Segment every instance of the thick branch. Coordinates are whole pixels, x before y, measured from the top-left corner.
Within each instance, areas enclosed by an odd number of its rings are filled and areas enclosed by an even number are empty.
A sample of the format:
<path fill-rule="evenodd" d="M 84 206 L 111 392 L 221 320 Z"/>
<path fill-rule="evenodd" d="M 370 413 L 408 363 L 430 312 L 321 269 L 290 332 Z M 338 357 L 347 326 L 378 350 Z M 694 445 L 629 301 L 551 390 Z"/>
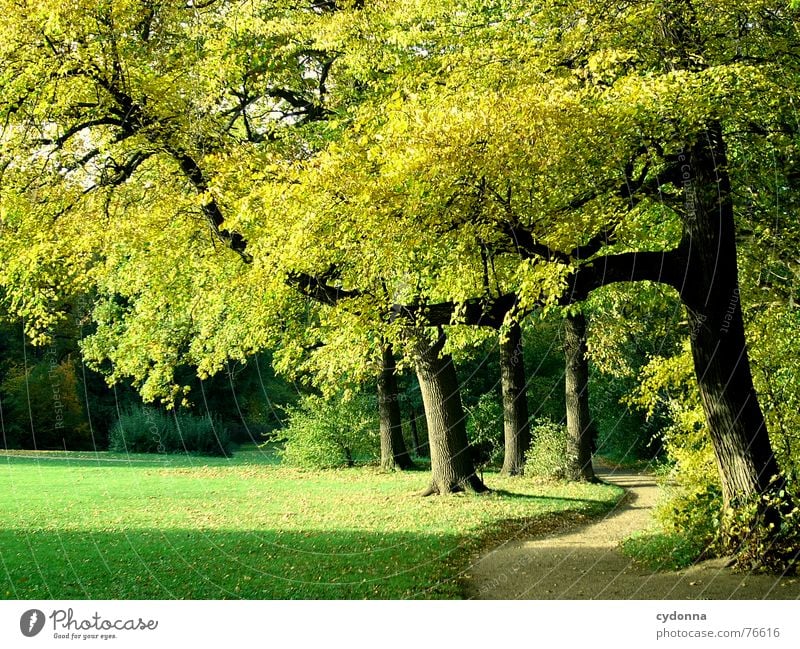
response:
<path fill-rule="evenodd" d="M 409 305 L 395 304 L 391 307 L 389 316 L 392 321 L 402 317 L 417 325 L 428 326 L 446 326 L 454 324 L 462 324 L 474 326 L 484 326 L 498 329 L 502 326 L 505 315 L 517 305 L 518 299 L 515 294 L 509 293 L 496 298 L 474 298 L 461 303 L 450 301 L 431 304 L 413 304 Z M 286 280 L 287 284 L 304 295 L 324 305 L 334 306 L 345 300 L 363 296 L 363 292 L 356 289 L 348 290 L 329 284 L 324 276 L 316 276 L 305 273 L 296 272 L 289 275 Z"/>
<path fill-rule="evenodd" d="M 506 233 L 511 239 L 514 247 L 522 259 L 529 259 L 533 257 L 537 257 L 549 261 L 559 261 L 563 263 L 569 263 L 569 256 L 561 251 L 556 250 L 535 241 L 530 230 L 518 225 L 509 223 L 504 225 L 504 229 Z"/>
<path fill-rule="evenodd" d="M 280 99 L 286 102 L 298 111 L 296 114 L 305 116 L 303 121 L 308 122 L 320 120 L 324 118 L 329 113 L 325 108 L 310 101 L 304 98 L 298 94 L 289 90 L 280 88 L 273 88 L 266 91 L 266 94 L 275 99 Z"/>
<path fill-rule="evenodd" d="M 342 300 L 355 298 L 361 296 L 363 292 L 356 290 L 346 290 L 326 283 L 324 278 L 300 272 L 293 272 L 288 275 L 286 281 L 288 285 L 297 290 L 304 295 L 322 304 L 333 306 L 337 304 Z"/>
<path fill-rule="evenodd" d="M 615 238 L 614 227 L 610 226 L 600 231 L 585 244 L 576 247 L 567 254 L 567 258 L 579 261 L 586 260 L 599 252 L 604 246 L 612 244 Z"/>
<path fill-rule="evenodd" d="M 559 304 L 566 305 L 584 301 L 594 289 L 611 284 L 621 282 L 650 281 L 670 285 L 682 294 L 687 280 L 685 258 L 682 247 L 673 250 L 658 252 L 633 252 L 609 255 L 598 258 L 581 266 L 572 273 L 568 280 L 568 288 L 559 300 Z"/>
<path fill-rule="evenodd" d="M 109 187 L 117 186 L 122 184 L 132 177 L 136 170 L 145 162 L 154 155 L 154 152 L 147 152 L 137 151 L 132 154 L 122 163 L 114 163 L 112 160 L 110 165 L 104 169 L 101 175 L 101 180 L 98 186 Z"/>
<path fill-rule="evenodd" d="M 252 262 L 252 256 L 246 251 L 247 241 L 239 232 L 232 232 L 222 227 L 225 219 L 216 200 L 212 198 L 202 205 L 202 211 L 215 234 L 221 239 L 233 250 L 239 254 L 246 263 Z M 194 187 L 198 193 L 203 194 L 208 191 L 208 184 L 202 171 L 197 162 L 190 155 L 172 148 L 167 148 L 168 152 L 174 157 L 186 177 Z"/>
<path fill-rule="evenodd" d="M 403 305 L 397 304 L 392 306 L 392 320 L 401 317 L 408 319 L 417 324 L 428 326 L 443 326 L 455 324 L 463 324 L 473 326 L 485 326 L 498 329 L 502 326 L 506 314 L 517 305 L 518 297 L 513 293 L 508 293 L 496 298 L 476 298 L 460 303 L 450 301 L 432 304 L 412 305 Z"/>
<path fill-rule="evenodd" d="M 683 250 L 679 249 L 661 252 L 635 252 L 610 255 L 596 259 L 574 270 L 568 279 L 567 287 L 556 303 L 563 306 L 585 301 L 593 290 L 610 284 L 622 282 L 650 281 L 670 285 L 682 294 L 687 280 L 685 268 Z M 502 326 L 506 314 L 518 306 L 518 296 L 513 293 L 508 293 L 492 300 L 481 298 L 470 299 L 462 303 L 448 302 L 420 305 L 393 305 L 392 318 L 403 317 L 425 326 L 442 326 L 456 324 L 464 324 L 474 326 L 486 326 L 498 329 Z M 544 304 L 526 305 L 531 308 Z"/>

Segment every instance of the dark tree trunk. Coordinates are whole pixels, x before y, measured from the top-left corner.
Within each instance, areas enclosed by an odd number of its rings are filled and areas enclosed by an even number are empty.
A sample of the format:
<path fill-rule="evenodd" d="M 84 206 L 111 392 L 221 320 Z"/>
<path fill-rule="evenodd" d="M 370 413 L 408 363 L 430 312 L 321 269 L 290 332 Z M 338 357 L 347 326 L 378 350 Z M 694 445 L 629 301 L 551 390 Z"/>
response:
<path fill-rule="evenodd" d="M 526 385 L 526 377 L 523 356 L 522 335 L 520 325 L 515 322 L 506 334 L 501 336 L 500 347 L 500 360 L 501 380 L 504 420 L 504 459 L 502 472 L 509 475 L 522 475 L 524 470 L 525 456 L 531 441 Z"/>
<path fill-rule="evenodd" d="M 396 364 L 392 346 L 387 344 L 382 350 L 382 367 L 377 383 L 380 422 L 381 460 L 381 468 L 386 470 L 403 469 L 412 469 L 414 465 L 407 450 L 402 431 L 402 421 L 399 403 L 399 394 L 396 375 Z"/>
<path fill-rule="evenodd" d="M 596 434 L 589 408 L 588 373 L 588 362 L 586 358 L 586 322 L 583 314 L 572 315 L 565 318 L 564 335 L 566 402 L 566 419 L 568 435 L 568 479 L 592 481 L 596 480 L 592 464 L 593 441 Z"/>
<path fill-rule="evenodd" d="M 691 346 L 698 384 L 721 479 L 725 504 L 735 508 L 776 487 L 779 471 L 753 384 L 745 338 L 739 290 L 733 204 L 724 143 L 719 125 L 711 127 L 699 143 L 679 155 L 683 177 L 686 209 L 684 242 L 682 246 L 687 272 L 681 295 L 687 310 L 690 329 Z"/>
<path fill-rule="evenodd" d="M 487 488 L 476 473 L 472 455 L 467 438 L 464 413 L 461 401 L 458 379 L 451 355 L 441 353 L 445 340 L 444 334 L 440 331 L 439 339 L 432 345 L 422 338 L 415 346 L 415 364 L 425 410 L 430 446 L 432 482 L 423 495 L 444 494 L 460 491 L 485 492 Z"/>
<path fill-rule="evenodd" d="M 429 457 L 429 446 L 427 442 L 421 442 L 420 439 L 417 418 L 417 411 L 412 405 L 410 408 L 410 427 L 416 455 L 419 457 Z"/>

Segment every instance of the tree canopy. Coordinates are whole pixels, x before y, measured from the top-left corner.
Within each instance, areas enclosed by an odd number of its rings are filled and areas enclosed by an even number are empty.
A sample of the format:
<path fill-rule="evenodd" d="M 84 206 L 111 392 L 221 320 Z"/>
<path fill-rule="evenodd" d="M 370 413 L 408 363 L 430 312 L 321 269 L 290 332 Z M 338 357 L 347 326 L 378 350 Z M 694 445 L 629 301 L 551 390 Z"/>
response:
<path fill-rule="evenodd" d="M 98 367 L 108 362 L 112 378 L 130 377 L 147 398 L 181 396 L 174 367 L 187 362 L 206 375 L 264 349 L 280 347 L 285 368 L 311 350 L 310 366 L 329 381 L 375 373 L 388 343 L 412 359 L 456 351 L 487 335 L 469 325 L 490 323 L 508 329 L 533 310 L 575 310 L 595 289 L 612 283 L 646 280 L 669 286 L 684 304 L 695 373 L 728 503 L 737 505 L 774 487 L 779 474 L 748 364 L 737 257 L 747 248 L 746 278 L 765 262 L 763 281 L 779 286 L 782 271 L 796 272 L 796 99 L 799 86 L 797 11 L 788 1 L 693 0 L 605 5 L 579 0 L 528 3 L 517 0 L 335 2 L 322 0 L 239 3 L 183 0 L 54 3 L 1 0 L 0 5 L 0 283 L 5 308 L 24 319 L 32 338 L 43 341 L 76 295 L 91 294 L 95 327 L 83 351 Z M 786 236 L 783 249 L 763 250 L 775 230 Z"/>

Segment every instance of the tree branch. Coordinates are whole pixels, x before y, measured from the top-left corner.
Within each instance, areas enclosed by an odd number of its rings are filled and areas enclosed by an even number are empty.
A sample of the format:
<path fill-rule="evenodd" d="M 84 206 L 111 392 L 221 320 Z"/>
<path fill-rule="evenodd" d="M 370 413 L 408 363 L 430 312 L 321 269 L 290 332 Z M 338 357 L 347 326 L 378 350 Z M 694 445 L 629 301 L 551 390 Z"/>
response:
<path fill-rule="evenodd" d="M 503 324 L 506 314 L 516 307 L 519 299 L 515 293 L 508 293 L 495 298 L 479 298 L 469 299 L 461 303 L 449 301 L 431 304 L 392 305 L 390 319 L 395 320 L 402 317 L 416 324 L 427 326 L 444 326 L 458 324 L 474 326 L 483 326 L 499 329 Z"/>
<path fill-rule="evenodd" d="M 214 233 L 230 247 L 233 251 L 237 252 L 245 263 L 251 263 L 254 258 L 246 251 L 247 241 L 239 232 L 232 232 L 222 226 L 226 220 L 216 200 L 212 198 L 203 204 L 201 208 Z M 167 147 L 166 151 L 171 154 L 178 163 L 183 173 L 199 194 L 205 194 L 208 190 L 208 183 L 199 165 L 190 155 L 171 147 Z"/>
<path fill-rule="evenodd" d="M 286 283 L 304 295 L 322 304 L 333 306 L 344 300 L 358 297 L 364 294 L 360 290 L 346 290 L 327 283 L 325 276 L 315 276 L 307 273 L 297 272 L 287 274 Z"/>
<path fill-rule="evenodd" d="M 266 91 L 266 95 L 275 99 L 280 99 L 286 102 L 298 111 L 296 114 L 305 115 L 303 122 L 317 121 L 323 119 L 329 112 L 323 106 L 315 104 L 309 100 L 292 91 L 281 88 L 271 88 Z"/>
<path fill-rule="evenodd" d="M 650 281 L 668 285 L 674 288 L 682 295 L 687 281 L 685 258 L 682 245 L 675 249 L 667 251 L 630 252 L 603 256 L 586 263 L 571 273 L 568 279 L 568 288 L 558 301 L 563 306 L 584 301 L 592 291 L 603 286 L 621 282 Z"/>
<path fill-rule="evenodd" d="M 556 261 L 564 263 L 570 263 L 569 255 L 560 251 L 551 248 L 534 240 L 531 231 L 517 224 L 505 223 L 503 226 L 504 231 L 510 238 L 515 249 L 522 259 L 529 259 L 535 257 L 541 258 L 547 261 Z"/>
<path fill-rule="evenodd" d="M 615 240 L 615 225 L 610 225 L 604 228 L 589 240 L 586 244 L 578 246 L 573 249 L 567 254 L 567 258 L 579 261 L 586 260 L 601 250 L 604 246 L 612 244 Z"/>
<path fill-rule="evenodd" d="M 61 135 L 55 139 L 49 138 L 42 138 L 37 142 L 42 145 L 61 147 L 71 138 L 81 131 L 91 127 L 105 125 L 118 126 L 122 126 L 122 122 L 119 119 L 107 116 L 98 118 L 87 120 L 74 125 L 68 129 Z"/>
<path fill-rule="evenodd" d="M 416 325 L 429 326 L 446 326 L 456 324 L 483 326 L 499 329 L 502 325 L 506 314 L 517 306 L 518 300 L 517 294 L 510 293 L 494 298 L 474 298 L 461 303 L 451 301 L 429 304 L 392 305 L 389 312 L 389 321 L 395 321 L 399 318 L 405 319 Z M 286 279 L 287 284 L 304 295 L 324 305 L 334 306 L 345 300 L 364 296 L 364 292 L 357 289 L 347 290 L 328 283 L 327 278 L 332 277 L 333 268 L 319 276 L 298 272 L 290 273 Z"/>

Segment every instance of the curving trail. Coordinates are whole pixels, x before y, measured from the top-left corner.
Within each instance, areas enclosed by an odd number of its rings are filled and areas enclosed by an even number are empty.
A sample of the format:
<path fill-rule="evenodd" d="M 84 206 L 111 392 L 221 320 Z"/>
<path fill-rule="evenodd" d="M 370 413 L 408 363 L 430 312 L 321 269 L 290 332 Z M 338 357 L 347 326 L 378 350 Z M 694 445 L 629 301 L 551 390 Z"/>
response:
<path fill-rule="evenodd" d="M 631 534 L 648 526 L 651 512 L 658 498 L 658 488 L 652 475 L 619 470 L 598 469 L 598 475 L 605 481 L 624 487 L 628 493 L 614 510 L 598 521 L 580 527 L 528 539 L 512 539 L 479 557 L 467 572 L 468 597 L 479 599 L 800 599 L 800 579 L 759 575 L 737 574 L 725 567 L 725 560 L 706 561 L 679 572 L 652 573 L 636 565 L 619 550 L 620 541 Z"/>

